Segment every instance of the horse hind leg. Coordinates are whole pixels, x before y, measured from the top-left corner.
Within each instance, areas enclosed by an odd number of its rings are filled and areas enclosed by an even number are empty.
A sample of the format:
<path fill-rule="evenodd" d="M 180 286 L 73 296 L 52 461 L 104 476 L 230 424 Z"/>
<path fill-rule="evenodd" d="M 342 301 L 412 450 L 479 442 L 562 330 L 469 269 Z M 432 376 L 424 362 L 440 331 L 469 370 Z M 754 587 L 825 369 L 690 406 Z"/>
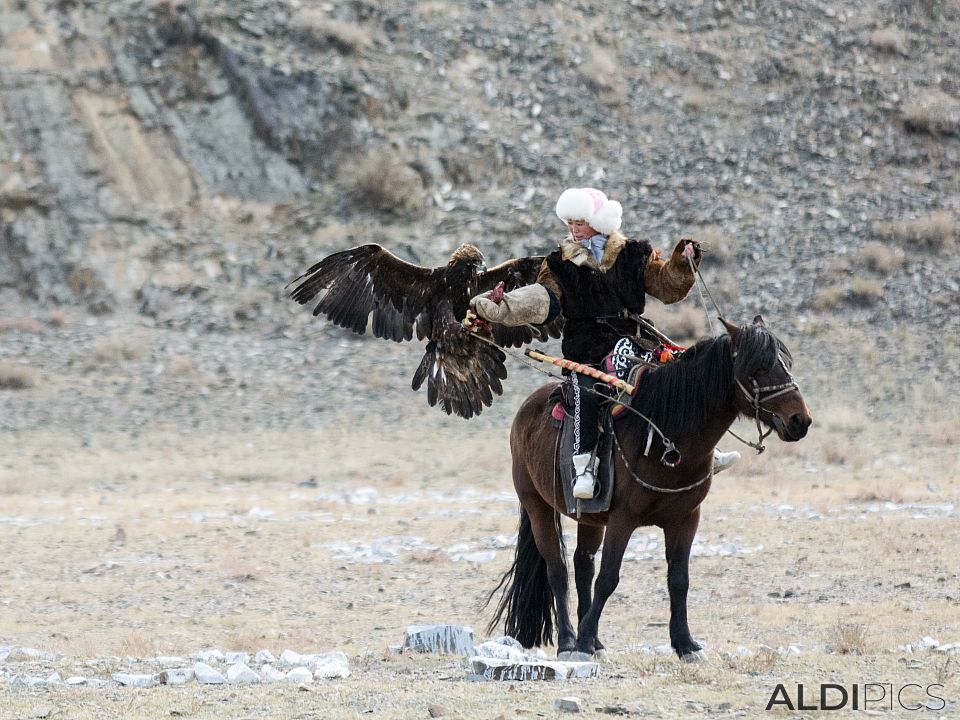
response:
<path fill-rule="evenodd" d="M 491 634 L 502 621 L 505 632 L 527 648 L 552 643 L 553 619 L 557 619 L 558 647 L 561 652 L 572 650 L 575 643 L 575 634 L 567 607 L 567 573 L 562 535 L 558 531 L 558 518 L 551 508 L 541 501 L 541 506 L 530 512 L 525 506 L 521 508 L 521 517 L 514 563 L 488 598 L 487 603 L 502 588 L 502 595 L 488 629 Z"/>

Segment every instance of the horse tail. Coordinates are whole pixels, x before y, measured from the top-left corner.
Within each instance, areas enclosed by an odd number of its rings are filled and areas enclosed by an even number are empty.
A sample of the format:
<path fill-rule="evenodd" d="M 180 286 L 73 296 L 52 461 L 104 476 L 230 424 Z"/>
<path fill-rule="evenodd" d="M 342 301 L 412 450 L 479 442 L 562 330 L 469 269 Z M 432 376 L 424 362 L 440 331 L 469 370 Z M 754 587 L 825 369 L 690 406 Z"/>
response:
<path fill-rule="evenodd" d="M 514 562 L 488 597 L 484 605 L 488 605 L 495 594 L 503 590 L 493 618 L 486 630 L 491 635 L 502 622 L 506 633 L 520 642 L 524 648 L 551 644 L 556 613 L 554 598 L 548 579 L 546 562 L 536 545 L 529 515 L 522 507 Z M 565 558 L 566 553 L 562 533 L 558 533 L 561 547 L 561 557 Z"/>

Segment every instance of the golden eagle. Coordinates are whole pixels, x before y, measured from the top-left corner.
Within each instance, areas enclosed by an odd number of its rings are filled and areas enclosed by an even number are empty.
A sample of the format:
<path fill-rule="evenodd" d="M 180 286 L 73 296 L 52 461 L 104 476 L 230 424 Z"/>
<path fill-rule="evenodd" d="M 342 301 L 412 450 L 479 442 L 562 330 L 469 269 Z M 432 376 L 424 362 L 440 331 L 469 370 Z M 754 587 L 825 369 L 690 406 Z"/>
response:
<path fill-rule="evenodd" d="M 418 339 L 428 339 L 425 352 L 412 380 L 412 390 L 418 390 L 426 379 L 428 404 L 439 405 L 446 413 L 468 418 L 481 413 L 484 405 L 490 406 L 494 395 L 502 394 L 502 381 L 507 375 L 503 351 L 479 339 L 461 325 L 473 296 L 495 289 L 502 282 L 505 292 L 535 282 L 544 258 L 540 255 L 510 260 L 487 270 L 480 249 L 468 244 L 458 247 L 445 267 L 428 268 L 405 262 L 377 244 L 368 244 L 337 252 L 321 260 L 292 282 L 291 298 L 303 306 L 323 294 L 312 313 L 362 335 L 372 320 L 373 335 L 398 342 L 412 339 L 415 331 Z M 493 325 L 492 338 L 498 345 L 515 346 L 551 335 L 558 337 L 558 327 L 509 327 Z"/>

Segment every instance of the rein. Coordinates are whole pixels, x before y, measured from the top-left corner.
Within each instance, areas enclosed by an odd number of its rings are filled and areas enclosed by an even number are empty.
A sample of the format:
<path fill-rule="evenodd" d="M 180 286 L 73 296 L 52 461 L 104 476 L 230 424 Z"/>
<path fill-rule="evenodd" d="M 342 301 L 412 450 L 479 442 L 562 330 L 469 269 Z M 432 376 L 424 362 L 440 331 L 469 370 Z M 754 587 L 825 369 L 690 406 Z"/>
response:
<path fill-rule="evenodd" d="M 760 387 L 755 378 L 749 378 L 753 386 L 753 392 L 748 391 L 739 378 L 735 378 L 737 385 L 751 403 L 757 428 L 758 440 L 754 442 L 744 439 L 730 428 L 726 432 L 745 445 L 755 450 L 758 455 L 763 453 L 766 448 L 763 442 L 773 431 L 773 427 L 768 427 L 765 433 L 761 423 L 760 411 L 770 411 L 762 407 L 762 403 L 770 400 L 794 389 L 800 390 L 783 360 L 779 348 L 777 358 L 786 372 L 791 381 L 782 385 Z M 713 297 L 699 269 L 694 266 L 693 259 L 688 257 L 688 262 L 693 273 L 699 279 L 698 290 L 700 299 L 707 321 L 712 333 L 713 329 L 712 319 L 709 312 L 704 295 L 704 290 L 721 318 L 726 317 Z M 760 398 L 763 392 L 770 392 L 774 393 L 764 398 Z M 738 352 L 734 351 L 733 357 L 735 358 Z"/>

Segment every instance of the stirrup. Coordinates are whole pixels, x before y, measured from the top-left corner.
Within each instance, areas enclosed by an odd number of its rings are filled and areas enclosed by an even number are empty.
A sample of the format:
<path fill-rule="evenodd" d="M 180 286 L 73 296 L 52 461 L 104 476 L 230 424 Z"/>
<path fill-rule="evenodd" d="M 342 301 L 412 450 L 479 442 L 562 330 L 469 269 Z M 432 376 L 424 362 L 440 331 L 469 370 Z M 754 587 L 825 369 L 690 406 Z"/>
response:
<path fill-rule="evenodd" d="M 713 473 L 716 474 L 731 467 L 739 461 L 741 457 L 740 453 L 736 451 L 724 452 L 714 449 Z"/>
<path fill-rule="evenodd" d="M 595 458 L 592 453 L 583 453 L 572 456 L 572 460 L 574 465 L 575 477 L 573 488 L 573 494 L 574 498 L 582 500 L 588 500 L 594 498 L 595 488 L 595 472 L 599 458 Z"/>

